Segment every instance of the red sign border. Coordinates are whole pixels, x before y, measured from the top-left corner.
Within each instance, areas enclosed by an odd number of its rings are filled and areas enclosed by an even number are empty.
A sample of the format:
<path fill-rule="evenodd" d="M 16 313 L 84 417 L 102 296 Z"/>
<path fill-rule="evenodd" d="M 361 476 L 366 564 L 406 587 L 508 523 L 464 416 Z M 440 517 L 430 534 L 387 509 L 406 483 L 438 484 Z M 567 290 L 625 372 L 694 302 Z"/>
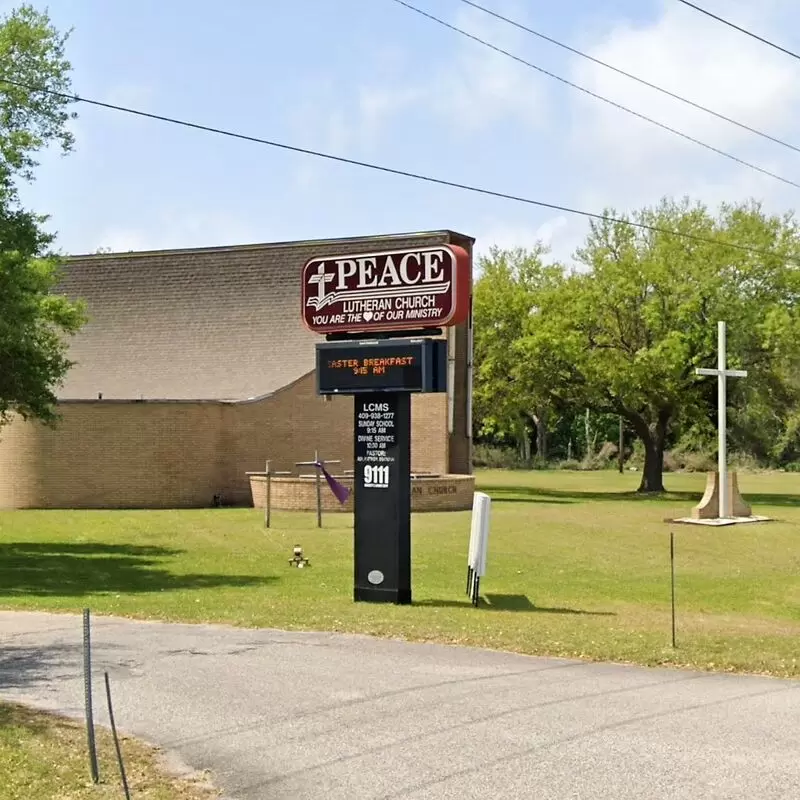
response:
<path fill-rule="evenodd" d="M 471 256 L 462 246 L 449 244 L 429 245 L 418 248 L 410 247 L 392 250 L 312 257 L 304 264 L 301 274 L 301 319 L 305 328 L 315 334 L 321 335 L 337 333 L 350 333 L 357 334 L 374 332 L 397 331 L 450 327 L 460 324 L 468 319 L 469 314 L 472 284 Z M 420 253 L 445 249 L 454 257 L 453 284 L 451 288 L 452 306 L 450 315 L 446 319 L 416 321 L 412 328 L 409 321 L 401 322 L 396 321 L 373 324 L 369 323 L 340 323 L 333 325 L 313 327 L 306 320 L 307 285 L 306 272 L 310 265 L 321 261 L 376 257 L 406 254 L 410 252 Z"/>

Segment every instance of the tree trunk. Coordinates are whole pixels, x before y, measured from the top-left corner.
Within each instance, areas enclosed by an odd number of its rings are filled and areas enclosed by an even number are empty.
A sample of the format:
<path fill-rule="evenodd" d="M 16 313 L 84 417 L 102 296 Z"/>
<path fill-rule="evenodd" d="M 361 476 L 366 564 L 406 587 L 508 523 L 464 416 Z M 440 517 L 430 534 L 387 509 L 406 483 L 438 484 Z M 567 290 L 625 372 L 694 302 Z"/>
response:
<path fill-rule="evenodd" d="M 588 407 L 585 412 L 585 443 L 586 447 L 585 454 L 585 459 L 588 461 L 593 454 L 593 448 L 591 440 L 590 413 Z"/>
<path fill-rule="evenodd" d="M 657 442 L 655 437 L 651 435 L 644 441 L 645 449 L 645 461 L 643 469 L 642 476 L 638 492 L 643 493 L 659 493 L 664 491 L 663 480 L 663 455 L 664 447 L 663 442 Z"/>
<path fill-rule="evenodd" d="M 538 458 L 543 461 L 546 461 L 548 456 L 548 433 L 547 428 L 548 416 L 548 412 L 545 407 L 533 414 L 532 417 L 536 425 L 536 453 Z"/>
<path fill-rule="evenodd" d="M 663 483 L 663 460 L 666 438 L 671 411 L 664 409 L 659 412 L 657 423 L 653 426 L 648 425 L 645 420 L 638 416 L 629 417 L 632 426 L 645 447 L 645 461 L 638 493 L 660 493 L 665 491 Z"/>
<path fill-rule="evenodd" d="M 529 464 L 531 459 L 531 440 L 527 428 L 523 421 L 520 437 L 520 454 L 522 459 L 525 464 Z"/>
<path fill-rule="evenodd" d="M 542 461 L 546 461 L 548 457 L 548 438 L 546 425 L 543 423 L 537 426 L 537 454 Z"/>

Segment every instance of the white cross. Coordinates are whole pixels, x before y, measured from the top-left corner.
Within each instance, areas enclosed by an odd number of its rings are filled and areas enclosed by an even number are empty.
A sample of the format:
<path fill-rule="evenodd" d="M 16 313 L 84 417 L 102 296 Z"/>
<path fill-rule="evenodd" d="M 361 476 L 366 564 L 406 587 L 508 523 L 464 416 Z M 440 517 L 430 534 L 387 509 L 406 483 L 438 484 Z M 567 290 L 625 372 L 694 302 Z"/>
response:
<path fill-rule="evenodd" d="M 308 278 L 308 284 L 318 284 L 318 301 L 320 302 L 325 299 L 327 294 L 326 289 L 326 284 L 334 280 L 335 280 L 335 274 L 326 274 L 324 262 L 319 265 L 316 274 Z"/>
<path fill-rule="evenodd" d="M 727 474 L 727 430 L 726 419 L 727 397 L 727 377 L 746 377 L 748 373 L 743 370 L 727 370 L 726 365 L 726 322 L 718 321 L 718 364 L 717 369 L 696 369 L 696 374 L 706 376 L 716 376 L 718 380 L 718 435 L 719 439 L 718 452 L 719 494 L 719 503 L 718 518 L 725 519 L 732 516 L 732 511 L 729 507 L 730 503 L 728 495 Z"/>

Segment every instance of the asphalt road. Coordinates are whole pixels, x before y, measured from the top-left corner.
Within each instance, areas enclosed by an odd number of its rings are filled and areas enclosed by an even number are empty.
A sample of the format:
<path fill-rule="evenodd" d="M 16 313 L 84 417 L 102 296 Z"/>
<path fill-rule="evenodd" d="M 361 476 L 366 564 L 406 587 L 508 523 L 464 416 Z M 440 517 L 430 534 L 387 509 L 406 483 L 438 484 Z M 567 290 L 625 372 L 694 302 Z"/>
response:
<path fill-rule="evenodd" d="M 149 623 L 94 617 L 92 625 L 95 705 L 98 722 L 106 723 L 103 670 L 110 672 L 117 726 L 170 750 L 194 769 L 211 769 L 227 797 L 240 800 L 402 798 L 443 800 L 562 799 L 756 798 L 760 800 L 800 798 L 800 682 L 534 658 L 469 649 L 376 640 L 364 637 Z M 81 616 L 0 612 L 0 696 L 80 717 L 83 712 Z"/>

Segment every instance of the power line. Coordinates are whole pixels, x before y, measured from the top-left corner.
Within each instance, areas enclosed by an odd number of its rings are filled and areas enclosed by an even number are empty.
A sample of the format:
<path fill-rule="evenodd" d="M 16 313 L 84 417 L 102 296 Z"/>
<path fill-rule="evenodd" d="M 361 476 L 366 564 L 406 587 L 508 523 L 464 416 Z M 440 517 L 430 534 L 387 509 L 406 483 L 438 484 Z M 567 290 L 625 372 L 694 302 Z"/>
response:
<path fill-rule="evenodd" d="M 568 45 L 481 5 L 471 0 L 459 0 L 465 4 L 483 12 L 512 26 L 568 51 L 656 91 L 756 135 L 799 153 L 800 148 L 786 141 L 752 127 L 655 84 Z"/>
<path fill-rule="evenodd" d="M 742 33 L 763 43 L 796 59 L 800 60 L 800 55 L 762 37 L 719 16 L 687 0 L 676 0 L 686 6 Z"/>
<path fill-rule="evenodd" d="M 800 188 L 800 183 L 790 180 L 695 138 L 678 130 L 585 88 L 532 63 L 516 55 L 449 23 L 402 0 L 392 0 L 400 5 L 447 28 L 479 43 L 526 66 L 594 98 L 702 147 L 737 163 L 795 188 Z"/>
<path fill-rule="evenodd" d="M 30 92 L 40 92 L 68 100 L 219 135 L 301 154 L 430 183 L 580 216 L 587 218 L 621 224 L 639 229 L 711 245 L 726 247 L 753 255 L 778 258 L 786 262 L 795 263 L 794 259 L 788 259 L 779 253 L 657 226 L 524 197 L 462 183 L 314 150 L 176 118 L 57 91 L 1 77 L 0 82 L 25 89 Z"/>

